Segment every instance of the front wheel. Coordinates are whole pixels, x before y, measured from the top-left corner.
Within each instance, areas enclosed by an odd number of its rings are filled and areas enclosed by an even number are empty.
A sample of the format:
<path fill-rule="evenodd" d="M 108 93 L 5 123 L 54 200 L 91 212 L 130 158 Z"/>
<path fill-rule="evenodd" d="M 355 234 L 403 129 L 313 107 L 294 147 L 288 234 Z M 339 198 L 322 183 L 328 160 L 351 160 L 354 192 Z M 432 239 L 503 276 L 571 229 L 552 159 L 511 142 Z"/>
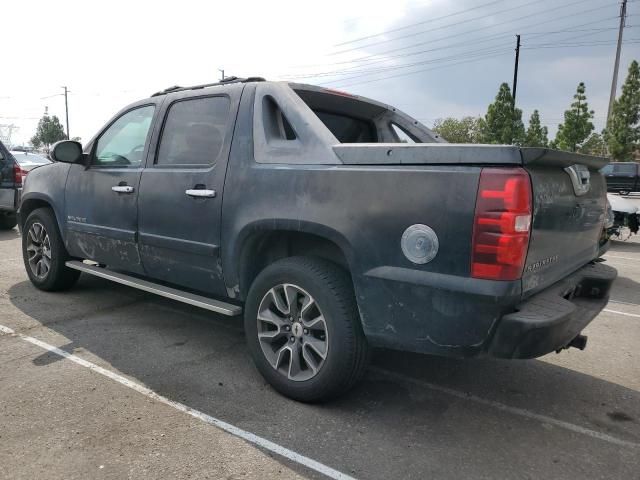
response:
<path fill-rule="evenodd" d="M 619 193 L 619 195 L 624 196 L 628 196 L 630 193 L 630 191 L 626 190 L 620 190 Z"/>
<path fill-rule="evenodd" d="M 24 264 L 28 275 L 33 285 L 42 290 L 49 291 L 64 290 L 73 286 L 81 273 L 65 266 L 65 262 L 70 259 L 59 232 L 53 212 L 47 208 L 40 208 L 33 211 L 27 218 L 22 231 L 22 247 Z"/>
<path fill-rule="evenodd" d="M 245 308 L 245 328 L 249 350 L 260 373 L 279 392 L 293 399 L 308 402 L 325 401 L 344 393 L 363 375 L 368 359 L 368 347 L 361 325 L 352 284 L 349 275 L 337 265 L 321 259 L 306 257 L 292 257 L 275 262 L 262 271 L 251 286 Z"/>

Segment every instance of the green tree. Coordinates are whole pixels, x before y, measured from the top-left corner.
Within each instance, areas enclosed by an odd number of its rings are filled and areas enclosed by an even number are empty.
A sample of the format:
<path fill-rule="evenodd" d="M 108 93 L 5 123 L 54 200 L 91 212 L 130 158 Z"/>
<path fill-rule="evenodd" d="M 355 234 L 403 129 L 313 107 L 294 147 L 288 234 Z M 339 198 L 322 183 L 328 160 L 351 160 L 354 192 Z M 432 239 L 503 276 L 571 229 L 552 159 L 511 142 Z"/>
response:
<path fill-rule="evenodd" d="M 611 156 L 615 159 L 621 161 L 631 161 L 634 157 L 634 153 L 640 150 L 640 70 L 638 62 L 634 60 L 630 65 L 627 77 L 622 88 L 622 93 L 614 103 L 612 113 L 605 136 Z"/>
<path fill-rule="evenodd" d="M 450 143 L 481 143 L 482 134 L 481 133 L 481 119 L 476 117 L 467 116 L 460 119 L 449 117 L 443 119 L 439 119 L 434 123 L 433 130 Z"/>
<path fill-rule="evenodd" d="M 602 135 L 594 131 L 582 145 L 579 149 L 579 153 L 591 155 L 602 156 L 606 156 L 606 143 Z"/>
<path fill-rule="evenodd" d="M 483 142 L 495 144 L 523 144 L 525 133 L 521 109 L 512 109 L 513 99 L 508 83 L 502 83 L 495 99 L 494 103 L 490 104 L 482 124 L 482 130 Z"/>
<path fill-rule="evenodd" d="M 584 83 L 580 82 L 574 97 L 574 101 L 571 105 L 570 109 L 564 112 L 564 122 L 558 126 L 558 130 L 554 144 L 554 148 L 567 151 L 576 152 L 594 129 L 594 125 L 591 121 L 594 115 L 593 111 L 589 109 L 586 96 L 586 88 Z"/>
<path fill-rule="evenodd" d="M 540 116 L 538 110 L 534 110 L 530 118 L 523 145 L 530 147 L 548 147 L 548 128 L 541 125 Z"/>
<path fill-rule="evenodd" d="M 57 116 L 48 117 L 48 115 L 44 115 L 39 121 L 35 136 L 31 140 L 32 144 L 38 141 L 47 148 L 52 144 L 58 141 L 66 139 L 66 135 L 62 125 Z"/>
<path fill-rule="evenodd" d="M 38 137 L 34 135 L 31 139 L 30 142 L 34 149 L 38 150 L 42 145 L 42 143 Z"/>

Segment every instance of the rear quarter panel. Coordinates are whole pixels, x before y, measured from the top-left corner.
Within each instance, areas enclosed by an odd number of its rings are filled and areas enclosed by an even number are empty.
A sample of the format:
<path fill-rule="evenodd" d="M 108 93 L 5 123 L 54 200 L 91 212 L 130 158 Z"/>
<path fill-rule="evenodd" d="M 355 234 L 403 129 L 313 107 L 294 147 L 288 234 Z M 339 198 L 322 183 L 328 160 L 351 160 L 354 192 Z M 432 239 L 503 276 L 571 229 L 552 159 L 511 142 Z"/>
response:
<path fill-rule="evenodd" d="M 239 291 L 238 263 L 244 243 L 249 236 L 257 231 L 284 230 L 313 233 L 334 241 L 342 250 L 349 263 L 364 329 L 371 343 L 437 353 L 449 353 L 452 348 L 480 345 L 486 338 L 497 317 L 496 306 L 504 298 L 487 296 L 482 299 L 490 304 L 480 304 L 473 295 L 462 296 L 448 289 L 400 282 L 369 274 L 374 270 L 390 266 L 408 271 L 438 275 L 463 283 L 468 280 L 474 209 L 480 168 L 475 166 L 375 166 L 258 164 L 254 160 L 250 103 L 244 98 L 239 114 L 223 193 L 222 248 L 223 269 L 228 291 Z M 431 262 L 419 266 L 406 259 L 401 249 L 401 237 L 406 228 L 414 224 L 426 224 L 436 232 L 439 242 L 439 252 Z"/>

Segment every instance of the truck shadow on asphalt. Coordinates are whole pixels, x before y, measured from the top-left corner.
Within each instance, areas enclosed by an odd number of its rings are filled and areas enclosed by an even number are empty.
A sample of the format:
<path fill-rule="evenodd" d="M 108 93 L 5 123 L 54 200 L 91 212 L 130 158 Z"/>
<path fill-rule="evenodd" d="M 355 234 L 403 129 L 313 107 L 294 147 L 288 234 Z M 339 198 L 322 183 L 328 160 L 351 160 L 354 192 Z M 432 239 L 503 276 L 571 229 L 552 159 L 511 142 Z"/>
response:
<path fill-rule="evenodd" d="M 603 476 L 622 477 L 640 466 L 632 450 L 534 419 L 475 401 L 472 396 L 563 421 L 640 445 L 640 393 L 611 382 L 542 361 L 460 360 L 378 350 L 365 380 L 344 397 L 325 405 L 307 405 L 291 401 L 275 393 L 255 370 L 246 349 L 241 320 L 223 317 L 96 278 L 83 276 L 76 287 L 68 292 L 54 294 L 36 291 L 27 280 L 13 285 L 8 291 L 12 304 L 25 314 L 63 337 L 64 348 L 84 356 L 83 350 L 162 395 L 270 439 L 343 471 L 367 478 L 402 478 L 399 466 L 432 472 L 434 456 L 441 460 L 451 459 L 446 471 L 452 478 L 463 476 L 462 464 L 473 465 L 476 476 L 491 478 L 490 464 L 497 462 L 527 462 L 539 454 L 552 478 L 565 477 L 568 470 L 585 478 Z M 589 451 L 592 460 L 583 468 L 578 466 L 581 452 Z M 52 360 L 47 353 L 33 363 L 45 366 Z M 370 458 L 375 452 L 382 452 L 379 461 Z M 588 351 L 562 354 L 589 355 Z M 459 466 L 453 458 L 466 458 Z M 49 341 L 38 332 L 28 333 Z M 463 396 L 447 394 L 448 388 Z M 100 305 L 91 300 L 104 299 Z"/>
<path fill-rule="evenodd" d="M 11 240 L 15 240 L 17 238 L 21 236 L 17 228 L 12 228 L 14 229 L 6 230 L 0 230 L 0 242 Z"/>

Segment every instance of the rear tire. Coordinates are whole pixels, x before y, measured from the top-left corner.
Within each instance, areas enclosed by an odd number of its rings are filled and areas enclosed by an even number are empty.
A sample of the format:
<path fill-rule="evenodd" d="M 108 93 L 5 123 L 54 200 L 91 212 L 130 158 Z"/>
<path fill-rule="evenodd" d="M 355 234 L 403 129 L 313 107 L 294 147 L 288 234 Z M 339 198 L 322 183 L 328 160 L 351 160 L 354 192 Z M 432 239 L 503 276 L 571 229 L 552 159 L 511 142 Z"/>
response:
<path fill-rule="evenodd" d="M 30 280 L 36 288 L 47 291 L 57 291 L 69 289 L 75 284 L 81 272 L 65 267 L 65 262 L 71 259 L 68 254 L 59 231 L 55 217 L 51 209 L 47 208 L 38 208 L 29 214 L 22 230 L 22 246 L 24 265 Z"/>
<path fill-rule="evenodd" d="M 304 402 L 326 401 L 341 395 L 353 386 L 363 375 L 368 361 L 369 348 L 363 332 L 350 276 L 343 269 L 332 263 L 321 259 L 308 257 L 292 257 L 277 261 L 266 268 L 257 276 L 249 291 L 245 307 L 245 330 L 249 349 L 258 370 L 274 389 L 287 397 Z"/>
<path fill-rule="evenodd" d="M 17 224 L 17 216 L 14 214 L 4 214 L 0 213 L 0 230 L 9 230 L 14 228 Z"/>

